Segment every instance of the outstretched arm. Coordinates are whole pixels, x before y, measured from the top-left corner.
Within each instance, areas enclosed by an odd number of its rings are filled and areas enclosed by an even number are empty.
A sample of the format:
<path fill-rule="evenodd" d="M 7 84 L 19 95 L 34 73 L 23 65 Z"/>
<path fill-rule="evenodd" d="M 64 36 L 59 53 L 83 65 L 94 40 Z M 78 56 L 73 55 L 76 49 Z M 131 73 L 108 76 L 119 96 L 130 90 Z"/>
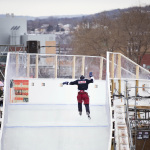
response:
<path fill-rule="evenodd" d="M 88 80 L 90 82 L 88 83 L 93 83 L 94 82 L 94 78 L 92 72 L 89 72 L 89 77 L 92 79 Z"/>
<path fill-rule="evenodd" d="M 64 85 L 66 84 L 67 85 L 70 83 L 66 81 L 66 82 L 61 83 Z"/>
<path fill-rule="evenodd" d="M 63 85 L 66 85 L 64 84 L 69 85 L 77 85 L 78 84 L 77 80 L 75 81 L 69 82 L 65 81 L 67 82 L 63 82 Z"/>
<path fill-rule="evenodd" d="M 78 85 L 78 81 L 76 80 L 77 81 L 73 81 L 68 84 L 72 85 Z"/>

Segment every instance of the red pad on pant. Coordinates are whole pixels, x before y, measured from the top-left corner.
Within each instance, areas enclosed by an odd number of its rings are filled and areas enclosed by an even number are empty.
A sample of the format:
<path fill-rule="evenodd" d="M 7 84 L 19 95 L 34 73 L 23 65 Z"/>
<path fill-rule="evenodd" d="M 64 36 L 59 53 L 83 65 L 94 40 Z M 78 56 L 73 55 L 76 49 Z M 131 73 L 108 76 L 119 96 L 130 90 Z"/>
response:
<path fill-rule="evenodd" d="M 89 104 L 89 97 L 87 92 L 85 92 L 81 91 L 83 92 L 78 92 L 78 94 L 77 99 L 79 103 L 82 103 L 84 100 L 84 104 Z"/>

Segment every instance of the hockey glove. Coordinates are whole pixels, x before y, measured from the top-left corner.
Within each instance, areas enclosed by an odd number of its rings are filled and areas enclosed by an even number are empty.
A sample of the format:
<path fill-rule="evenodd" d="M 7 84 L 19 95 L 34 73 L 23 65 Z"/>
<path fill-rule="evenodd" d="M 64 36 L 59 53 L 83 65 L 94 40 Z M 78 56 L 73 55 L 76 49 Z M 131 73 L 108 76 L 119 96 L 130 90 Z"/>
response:
<path fill-rule="evenodd" d="M 69 82 L 63 82 L 63 86 L 64 84 L 68 85 Z"/>
<path fill-rule="evenodd" d="M 92 77 L 93 76 L 92 72 L 89 72 L 89 77 Z"/>

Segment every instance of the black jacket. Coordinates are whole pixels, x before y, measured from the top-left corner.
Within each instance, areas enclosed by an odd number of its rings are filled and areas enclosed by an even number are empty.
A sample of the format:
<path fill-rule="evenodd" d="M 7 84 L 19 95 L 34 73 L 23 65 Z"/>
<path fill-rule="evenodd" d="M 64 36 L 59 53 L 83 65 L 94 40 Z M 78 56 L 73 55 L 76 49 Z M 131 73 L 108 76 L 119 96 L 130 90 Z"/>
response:
<path fill-rule="evenodd" d="M 69 83 L 71 85 L 78 85 L 78 90 L 88 90 L 88 85 L 89 83 L 93 83 L 94 81 L 92 77 L 90 80 L 86 79 L 81 79 L 83 80 L 79 79 L 81 80 L 76 80 Z"/>

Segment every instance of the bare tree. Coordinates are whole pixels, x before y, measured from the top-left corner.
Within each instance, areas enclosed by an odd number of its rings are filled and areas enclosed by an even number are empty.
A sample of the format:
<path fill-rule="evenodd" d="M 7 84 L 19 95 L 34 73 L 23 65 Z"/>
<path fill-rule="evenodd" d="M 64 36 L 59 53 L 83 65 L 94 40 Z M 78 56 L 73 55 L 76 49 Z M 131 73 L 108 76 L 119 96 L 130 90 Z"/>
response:
<path fill-rule="evenodd" d="M 105 55 L 106 51 L 118 51 L 124 54 L 139 64 L 140 64 L 142 59 L 145 54 L 150 48 L 150 15 L 148 11 L 141 7 L 137 7 L 135 8 L 130 9 L 127 11 L 120 11 L 119 15 L 113 18 L 109 18 L 105 13 L 99 17 L 95 18 L 94 18 L 90 21 L 85 20 L 81 22 L 78 29 L 74 32 L 73 39 L 73 41 L 74 53 L 78 54 L 91 55 Z"/>
<path fill-rule="evenodd" d="M 88 55 L 100 55 L 105 56 L 107 50 L 108 51 L 115 51 L 119 47 L 118 43 L 120 42 L 118 40 L 119 36 L 119 32 L 118 28 L 117 23 L 116 21 L 110 18 L 104 13 L 100 16 L 96 18 L 93 18 L 91 22 L 87 21 L 83 21 L 79 26 L 78 30 L 76 30 L 74 34 L 73 45 L 75 53 L 80 53 Z"/>
<path fill-rule="evenodd" d="M 108 38 L 110 38 L 110 36 L 107 24 L 108 24 L 109 21 L 108 18 L 101 18 L 97 19 L 93 18 L 91 22 L 90 22 L 86 20 L 82 21 L 78 28 L 74 33 L 73 40 L 73 46 L 75 50 L 75 53 L 87 55 L 104 55 L 106 51 L 107 48 L 107 50 L 109 49 Z M 103 22 L 103 23 L 100 22 L 104 21 Z"/>
<path fill-rule="evenodd" d="M 140 64 L 142 59 L 145 54 L 150 48 L 150 16 L 148 12 L 140 7 L 132 9 L 129 12 L 121 13 L 119 19 L 117 20 L 118 24 L 118 32 L 120 32 L 122 36 L 118 39 L 119 43 L 119 45 L 118 49 L 131 59 Z"/>

